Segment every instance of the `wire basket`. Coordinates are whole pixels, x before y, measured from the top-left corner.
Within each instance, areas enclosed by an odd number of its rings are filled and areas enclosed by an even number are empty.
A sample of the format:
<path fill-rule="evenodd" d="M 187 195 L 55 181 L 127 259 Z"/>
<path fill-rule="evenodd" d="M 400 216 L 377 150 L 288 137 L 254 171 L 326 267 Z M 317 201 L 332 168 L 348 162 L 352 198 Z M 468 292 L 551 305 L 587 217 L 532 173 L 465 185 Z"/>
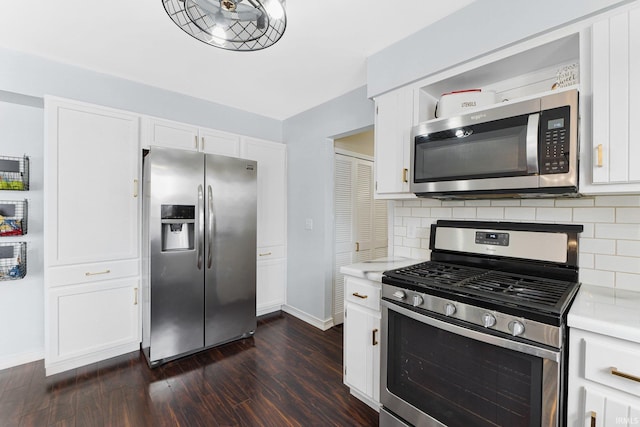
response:
<path fill-rule="evenodd" d="M 27 259 L 26 254 L 27 242 L 16 242 L 14 243 L 0 243 L 0 280 L 15 280 L 24 278 L 27 270 Z"/>
<path fill-rule="evenodd" d="M 29 157 L 25 155 L 23 158 L 18 157 L 0 156 L 0 190 L 16 190 L 20 191 L 29 190 Z"/>
<path fill-rule="evenodd" d="M 28 211 L 28 203 L 26 199 L 22 201 L 0 201 L 0 237 L 26 235 L 28 230 Z"/>

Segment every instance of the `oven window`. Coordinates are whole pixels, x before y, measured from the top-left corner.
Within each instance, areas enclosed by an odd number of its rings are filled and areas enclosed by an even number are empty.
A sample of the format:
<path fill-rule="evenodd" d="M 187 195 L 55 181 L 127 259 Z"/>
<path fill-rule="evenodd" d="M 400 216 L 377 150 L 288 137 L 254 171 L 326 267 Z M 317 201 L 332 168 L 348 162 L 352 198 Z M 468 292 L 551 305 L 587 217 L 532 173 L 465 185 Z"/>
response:
<path fill-rule="evenodd" d="M 389 391 L 449 427 L 464 426 L 539 426 L 541 422 L 542 370 L 543 359 L 498 347 L 454 334 L 420 322 L 389 310 L 387 369 L 387 387 Z"/>

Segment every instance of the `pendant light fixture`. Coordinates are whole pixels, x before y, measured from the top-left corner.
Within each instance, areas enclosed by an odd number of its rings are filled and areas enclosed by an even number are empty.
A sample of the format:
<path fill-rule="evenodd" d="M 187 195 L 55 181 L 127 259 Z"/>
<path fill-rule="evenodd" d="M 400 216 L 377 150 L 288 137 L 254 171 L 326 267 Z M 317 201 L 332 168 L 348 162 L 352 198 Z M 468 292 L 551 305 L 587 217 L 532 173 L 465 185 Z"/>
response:
<path fill-rule="evenodd" d="M 188 34 L 205 43 L 224 49 L 238 51 L 252 51 L 266 48 L 277 42 L 282 36 L 286 27 L 285 0 L 162 0 L 166 12 L 177 25 Z"/>

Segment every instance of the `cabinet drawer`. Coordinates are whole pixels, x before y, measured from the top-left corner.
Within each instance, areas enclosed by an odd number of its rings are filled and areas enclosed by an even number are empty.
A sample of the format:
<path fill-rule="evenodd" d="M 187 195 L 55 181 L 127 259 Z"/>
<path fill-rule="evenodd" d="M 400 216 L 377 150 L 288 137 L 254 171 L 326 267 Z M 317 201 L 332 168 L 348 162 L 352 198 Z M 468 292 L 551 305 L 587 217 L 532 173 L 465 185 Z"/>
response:
<path fill-rule="evenodd" d="M 257 257 L 258 261 L 270 259 L 284 258 L 285 256 L 284 246 L 280 245 L 276 246 L 257 247 Z"/>
<path fill-rule="evenodd" d="M 636 396 L 640 396 L 640 351 L 640 344 L 614 339 L 599 340 L 592 338 L 586 338 L 584 347 L 585 355 L 585 378 L 592 381 L 629 393 Z"/>
<path fill-rule="evenodd" d="M 380 293 L 381 295 L 380 284 L 362 279 L 350 277 L 345 277 L 345 299 L 350 302 L 364 306 L 373 310 L 380 311 Z"/>
<path fill-rule="evenodd" d="M 58 267 L 52 267 L 47 270 L 48 276 L 47 285 L 51 287 L 78 284 L 81 283 L 91 283 L 97 281 L 114 279 L 139 275 L 139 261 L 136 259 L 124 260 L 100 263 L 82 264 L 70 266 Z"/>

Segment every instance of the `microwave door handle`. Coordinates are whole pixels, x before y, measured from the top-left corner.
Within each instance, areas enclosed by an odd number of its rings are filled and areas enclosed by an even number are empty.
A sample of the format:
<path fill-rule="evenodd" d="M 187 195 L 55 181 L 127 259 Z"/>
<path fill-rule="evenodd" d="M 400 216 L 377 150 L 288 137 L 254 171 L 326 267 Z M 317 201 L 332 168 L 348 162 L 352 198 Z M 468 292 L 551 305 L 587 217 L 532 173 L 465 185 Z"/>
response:
<path fill-rule="evenodd" d="M 533 174 L 538 173 L 538 146 L 539 124 L 540 113 L 529 115 L 526 136 L 526 148 L 527 170 L 528 173 Z"/>

